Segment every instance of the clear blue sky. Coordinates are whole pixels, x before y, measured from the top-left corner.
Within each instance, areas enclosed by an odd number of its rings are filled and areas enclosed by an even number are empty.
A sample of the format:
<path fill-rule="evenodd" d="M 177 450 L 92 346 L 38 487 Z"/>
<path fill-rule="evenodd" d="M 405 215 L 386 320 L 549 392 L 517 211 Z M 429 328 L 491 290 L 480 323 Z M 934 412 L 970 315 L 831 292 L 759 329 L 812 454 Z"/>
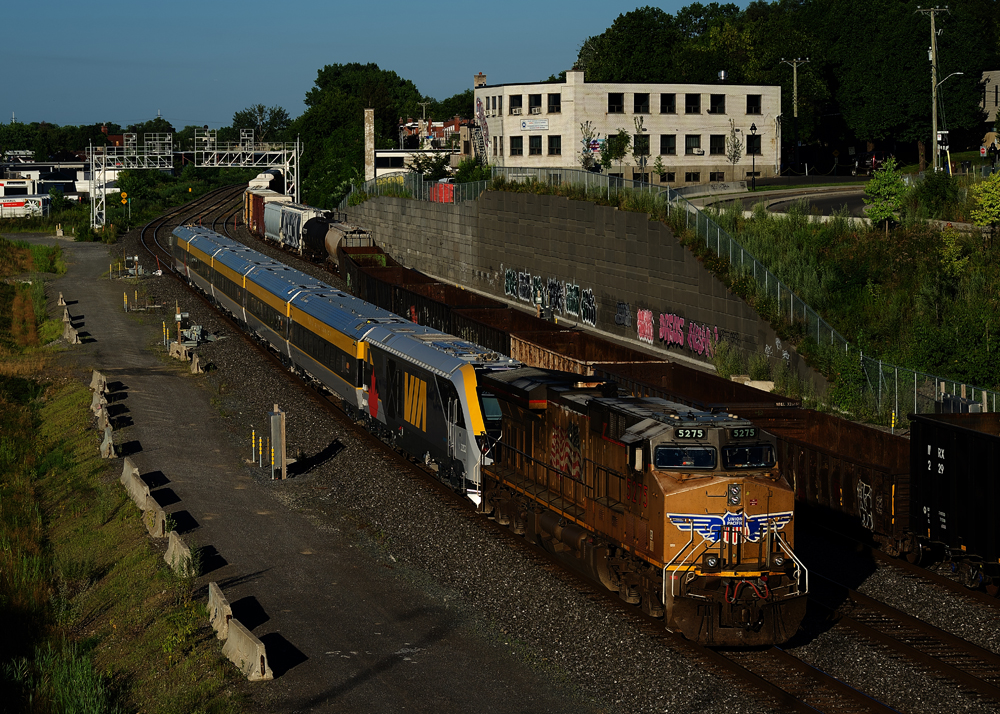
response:
<path fill-rule="evenodd" d="M 471 86 L 474 73 L 486 72 L 489 83 L 536 81 L 570 67 L 583 40 L 606 29 L 618 15 L 646 4 L 657 4 L 670 14 L 691 3 L 677 0 L 659 3 L 580 0 L 569 2 L 510 0 L 501 3 L 368 1 L 364 2 L 321 2 L 314 0 L 245 0 L 230 2 L 181 0 L 172 3 L 116 2 L 95 5 L 74 0 L 50 0 L 32 21 L 7 17 L 3 40 L 7 79 L 0 94 L 0 122 L 8 123 L 13 112 L 19 121 L 77 125 L 108 121 L 126 125 L 154 118 L 158 111 L 179 130 L 186 125 L 228 126 L 234 112 L 256 103 L 283 106 L 293 118 L 304 111 L 304 95 L 313 85 L 318 70 L 329 63 L 373 62 L 413 81 L 421 93 L 441 100 Z"/>

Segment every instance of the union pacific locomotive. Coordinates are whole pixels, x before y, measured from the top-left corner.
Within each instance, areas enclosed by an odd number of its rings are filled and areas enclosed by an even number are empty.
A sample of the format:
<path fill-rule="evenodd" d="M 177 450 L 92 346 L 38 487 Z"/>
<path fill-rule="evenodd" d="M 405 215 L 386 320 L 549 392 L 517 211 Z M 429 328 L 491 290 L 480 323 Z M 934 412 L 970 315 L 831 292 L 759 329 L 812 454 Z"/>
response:
<path fill-rule="evenodd" d="M 793 552 L 793 493 L 777 469 L 775 439 L 749 422 L 729 414 L 698 411 L 664 399 L 621 397 L 613 382 L 527 367 L 473 344 L 414 323 L 333 288 L 212 231 L 194 227 L 177 227 L 170 240 L 176 269 L 282 355 L 284 361 L 339 396 L 345 411 L 379 436 L 415 458 L 437 465 L 439 477 L 467 495 L 482 511 L 545 548 L 693 640 L 708 644 L 745 646 L 783 642 L 794 634 L 804 614 L 808 572 Z"/>
<path fill-rule="evenodd" d="M 584 377 L 527 367 L 483 376 L 482 385 L 497 397 L 502 414 L 502 438 L 491 445 L 490 462 L 484 466 L 485 493 L 481 509 L 535 542 L 653 616 L 664 616 L 669 627 L 702 644 L 747 646 L 785 642 L 795 633 L 804 614 L 809 573 L 793 551 L 794 493 L 778 470 L 774 437 L 732 414 L 699 411 L 660 398 L 621 397 L 613 383 L 580 382 Z"/>

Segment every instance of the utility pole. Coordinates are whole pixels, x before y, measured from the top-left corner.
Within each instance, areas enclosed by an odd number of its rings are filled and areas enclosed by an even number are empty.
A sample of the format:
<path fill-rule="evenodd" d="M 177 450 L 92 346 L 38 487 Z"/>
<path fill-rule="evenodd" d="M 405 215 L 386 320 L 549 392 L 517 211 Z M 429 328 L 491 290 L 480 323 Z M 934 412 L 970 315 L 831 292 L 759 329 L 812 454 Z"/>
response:
<path fill-rule="evenodd" d="M 937 91 L 938 87 L 937 76 L 937 57 L 936 40 L 937 34 L 935 20 L 937 13 L 950 13 L 947 7 L 922 9 L 918 6 L 917 13 L 929 15 L 931 23 L 931 46 L 929 52 L 929 59 L 931 63 L 932 95 L 932 137 L 933 157 L 933 170 L 937 172 L 939 165 L 939 155 L 937 131 Z"/>
<path fill-rule="evenodd" d="M 798 116 L 797 105 L 797 67 L 810 61 L 808 57 L 804 59 L 798 58 L 787 60 L 781 57 L 781 62 L 792 66 L 793 70 L 793 138 L 795 145 L 795 164 L 799 165 L 799 152 L 797 132 L 797 120 Z"/>
<path fill-rule="evenodd" d="M 420 128 L 420 147 L 423 148 L 424 146 L 424 141 L 423 132 L 427 130 L 426 117 L 426 106 L 431 102 L 417 102 L 422 108 L 422 120 Z"/>

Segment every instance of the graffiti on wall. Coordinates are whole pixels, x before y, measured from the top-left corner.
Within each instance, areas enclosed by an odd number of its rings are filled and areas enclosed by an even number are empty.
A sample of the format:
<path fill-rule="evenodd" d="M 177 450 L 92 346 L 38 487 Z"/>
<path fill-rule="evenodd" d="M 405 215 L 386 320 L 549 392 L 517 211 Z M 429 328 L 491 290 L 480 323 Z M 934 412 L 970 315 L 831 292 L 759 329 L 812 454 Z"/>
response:
<path fill-rule="evenodd" d="M 637 311 L 636 315 L 637 333 L 639 340 L 651 345 L 654 344 L 653 314 L 651 310 L 643 309 Z"/>
<path fill-rule="evenodd" d="M 684 346 L 684 319 L 677 315 L 671 314 L 661 313 L 659 317 L 659 338 L 667 346 L 673 345 Z"/>
<path fill-rule="evenodd" d="M 688 347 L 697 354 L 711 358 L 715 351 L 714 346 L 718 341 L 717 327 L 713 335 L 712 329 L 707 325 L 701 325 L 691 322 L 688 326 Z"/>
<path fill-rule="evenodd" d="M 553 313 L 565 313 L 565 284 L 558 280 L 550 278 L 547 283 L 548 295 L 548 304 Z"/>
<path fill-rule="evenodd" d="M 566 284 L 565 288 L 566 302 L 566 314 L 575 317 L 579 317 L 580 311 L 580 289 L 579 285 L 573 284 L 574 285 Z"/>
<path fill-rule="evenodd" d="M 582 290 L 581 311 L 580 315 L 583 322 L 592 326 L 596 326 L 597 322 L 597 309 L 596 302 L 593 290 L 589 289 Z"/>
<path fill-rule="evenodd" d="M 532 277 L 530 273 L 526 272 L 520 272 L 518 275 L 518 298 L 525 302 L 531 302 L 532 292 Z"/>
<path fill-rule="evenodd" d="M 631 309 L 629 304 L 618 300 L 615 318 L 615 324 L 624 327 L 631 327 Z"/>

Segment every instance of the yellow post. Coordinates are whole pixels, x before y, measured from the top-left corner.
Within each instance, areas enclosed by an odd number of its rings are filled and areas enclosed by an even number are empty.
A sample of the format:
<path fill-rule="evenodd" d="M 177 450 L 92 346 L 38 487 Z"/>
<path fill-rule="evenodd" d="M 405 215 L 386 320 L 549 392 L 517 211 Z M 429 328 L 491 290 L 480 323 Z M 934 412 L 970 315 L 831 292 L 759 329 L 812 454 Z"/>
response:
<path fill-rule="evenodd" d="M 124 310 L 126 312 L 128 312 L 128 310 L 127 293 L 123 292 L 123 296 Z"/>
<path fill-rule="evenodd" d="M 256 429 L 252 430 L 251 449 L 251 462 L 255 449 L 256 441 L 255 430 Z"/>

